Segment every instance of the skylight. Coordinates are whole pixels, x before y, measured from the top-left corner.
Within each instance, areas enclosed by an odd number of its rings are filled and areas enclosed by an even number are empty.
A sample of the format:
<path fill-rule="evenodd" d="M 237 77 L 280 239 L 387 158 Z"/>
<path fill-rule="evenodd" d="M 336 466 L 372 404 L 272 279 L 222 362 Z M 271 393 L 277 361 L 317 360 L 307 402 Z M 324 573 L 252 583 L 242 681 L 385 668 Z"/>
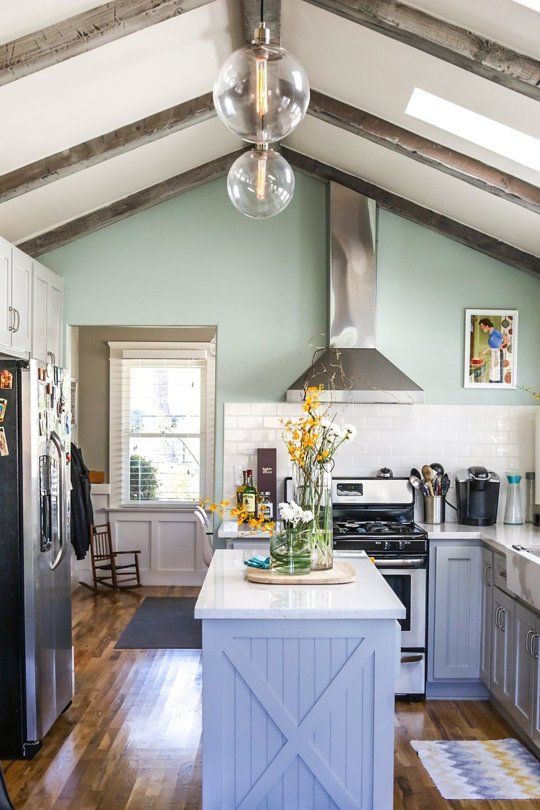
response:
<path fill-rule="evenodd" d="M 537 12 L 540 12 L 540 0 L 514 0 L 514 2 L 518 3 L 531 9 Z"/>
<path fill-rule="evenodd" d="M 432 94 L 419 88 L 415 88 L 410 98 L 405 113 L 437 127 L 535 170 L 540 171 L 540 140 L 531 136 Z"/>

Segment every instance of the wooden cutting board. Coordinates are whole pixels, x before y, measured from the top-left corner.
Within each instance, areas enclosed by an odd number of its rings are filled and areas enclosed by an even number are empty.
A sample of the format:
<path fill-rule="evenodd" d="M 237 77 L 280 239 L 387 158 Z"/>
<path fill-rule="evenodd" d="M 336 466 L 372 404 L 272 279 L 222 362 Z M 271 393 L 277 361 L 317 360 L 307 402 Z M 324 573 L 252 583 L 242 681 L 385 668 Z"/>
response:
<path fill-rule="evenodd" d="M 343 562 L 336 562 L 331 570 L 317 571 L 312 571 L 308 574 L 300 575 L 294 575 L 282 574 L 268 569 L 246 568 L 246 579 L 252 582 L 260 584 L 303 585 L 318 585 L 329 584 L 333 585 L 350 583 L 356 581 L 356 573 L 353 567 L 347 563 Z"/>

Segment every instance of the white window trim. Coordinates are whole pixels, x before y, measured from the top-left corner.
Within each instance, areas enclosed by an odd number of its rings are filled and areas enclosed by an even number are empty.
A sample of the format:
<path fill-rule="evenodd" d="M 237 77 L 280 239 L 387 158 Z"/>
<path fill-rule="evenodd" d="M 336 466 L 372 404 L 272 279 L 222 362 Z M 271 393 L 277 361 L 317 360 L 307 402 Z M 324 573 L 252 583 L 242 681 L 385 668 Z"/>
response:
<path fill-rule="evenodd" d="M 125 436 L 122 431 L 122 369 L 121 360 L 126 359 L 188 359 L 201 360 L 207 370 L 203 382 L 203 390 L 206 402 L 206 409 L 202 415 L 201 436 L 201 498 L 212 498 L 214 483 L 215 433 L 215 363 L 216 343 L 215 339 L 210 342 L 109 342 L 110 361 L 109 420 L 109 458 L 110 504 L 113 509 L 162 511 L 163 510 L 193 508 L 195 501 L 153 502 L 125 502 L 121 496 L 126 484 L 122 479 L 124 475 L 129 475 L 129 470 L 125 470 L 125 454 L 123 444 Z"/>

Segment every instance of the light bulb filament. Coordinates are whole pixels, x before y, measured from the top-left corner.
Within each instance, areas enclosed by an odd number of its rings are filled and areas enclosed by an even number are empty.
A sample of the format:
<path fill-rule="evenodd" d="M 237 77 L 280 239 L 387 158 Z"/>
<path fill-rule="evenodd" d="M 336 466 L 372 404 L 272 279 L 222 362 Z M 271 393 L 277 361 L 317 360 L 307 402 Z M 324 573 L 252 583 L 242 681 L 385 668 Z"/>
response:
<path fill-rule="evenodd" d="M 258 116 L 261 117 L 265 116 L 268 112 L 268 106 L 267 89 L 268 85 L 267 76 L 267 62 L 266 58 L 256 58 L 256 111 Z"/>
<path fill-rule="evenodd" d="M 257 200 L 264 200 L 266 195 L 266 156 L 262 156 L 258 158 L 257 165 L 256 192 Z"/>

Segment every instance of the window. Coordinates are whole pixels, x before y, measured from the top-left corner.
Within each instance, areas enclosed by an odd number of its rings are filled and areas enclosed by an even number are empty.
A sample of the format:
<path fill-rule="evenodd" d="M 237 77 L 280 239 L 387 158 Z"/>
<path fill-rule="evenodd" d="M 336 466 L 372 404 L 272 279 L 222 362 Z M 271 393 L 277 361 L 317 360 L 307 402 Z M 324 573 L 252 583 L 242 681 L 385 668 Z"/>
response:
<path fill-rule="evenodd" d="M 113 503 L 119 506 L 171 506 L 194 503 L 212 492 L 214 440 L 214 344 L 165 344 L 166 348 L 158 344 L 129 344 L 109 343 L 111 360 L 110 383 L 111 418 L 110 433 L 110 466 Z"/>
<path fill-rule="evenodd" d="M 419 88 L 415 88 L 410 98 L 405 113 L 430 124 L 528 167 L 540 172 L 540 141 L 534 137 L 432 94 Z"/>

